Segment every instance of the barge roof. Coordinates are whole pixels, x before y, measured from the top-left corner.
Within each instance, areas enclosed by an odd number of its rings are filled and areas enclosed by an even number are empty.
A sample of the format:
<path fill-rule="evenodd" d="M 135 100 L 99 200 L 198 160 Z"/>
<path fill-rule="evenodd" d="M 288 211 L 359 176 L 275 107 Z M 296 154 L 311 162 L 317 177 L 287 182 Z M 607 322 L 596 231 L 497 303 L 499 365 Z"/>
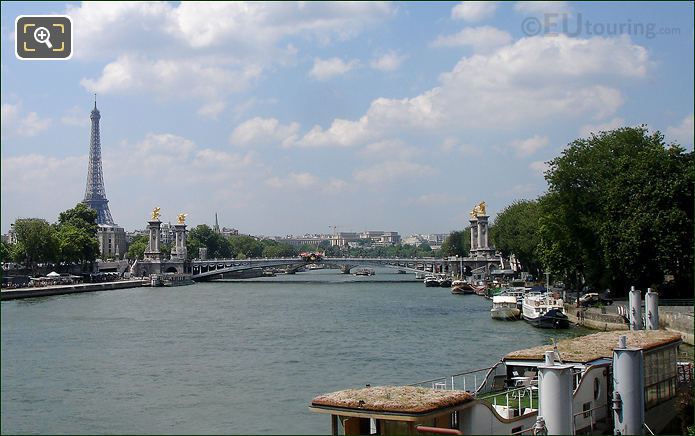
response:
<path fill-rule="evenodd" d="M 350 389 L 319 395 L 312 400 L 311 407 L 348 409 L 369 412 L 391 413 L 398 414 L 426 414 L 440 409 L 458 406 L 473 400 L 473 396 L 469 392 L 454 390 L 438 390 L 420 387 L 406 386 L 376 386 L 358 389 Z"/>
<path fill-rule="evenodd" d="M 602 358 L 612 358 L 614 348 L 617 348 L 619 336 L 627 336 L 627 348 L 636 348 L 647 350 L 669 344 L 676 344 L 681 342 L 681 336 L 676 333 L 663 330 L 641 330 L 639 331 L 616 331 L 602 332 L 570 339 L 561 340 L 556 344 L 561 359 L 565 362 L 590 362 Z M 511 352 L 505 356 L 503 360 L 544 360 L 544 352 L 554 350 L 553 345 L 543 345 Z"/>

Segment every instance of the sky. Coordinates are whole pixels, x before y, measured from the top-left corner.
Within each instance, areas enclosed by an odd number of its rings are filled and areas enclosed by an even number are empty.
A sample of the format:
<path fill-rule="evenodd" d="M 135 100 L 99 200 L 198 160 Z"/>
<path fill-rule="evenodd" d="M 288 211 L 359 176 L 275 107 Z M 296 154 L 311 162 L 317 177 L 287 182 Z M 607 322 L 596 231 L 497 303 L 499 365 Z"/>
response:
<path fill-rule="evenodd" d="M 516 199 L 534 199 L 548 188 L 543 176 L 547 161 L 559 155 L 569 142 L 602 130 L 643 124 L 692 151 L 693 147 L 693 2 L 579 3 L 565 2 L 307 3 L 3 2 L 1 10 L 1 227 L 3 234 L 18 217 L 40 217 L 54 223 L 58 214 L 83 199 L 87 173 L 90 126 L 89 116 L 95 93 L 101 114 L 101 138 L 105 187 L 113 220 L 127 230 L 142 229 L 155 206 L 161 207 L 163 221 L 175 221 L 177 213 L 188 213 L 188 225 L 213 224 L 216 212 L 222 225 L 255 235 L 278 235 L 373 230 L 413 233 L 444 233 L 465 228 L 471 208 L 484 200 L 492 218 Z M 65 61 L 21 61 L 14 55 L 14 26 L 17 15 L 65 14 L 71 17 L 74 30 L 74 56 Z"/>

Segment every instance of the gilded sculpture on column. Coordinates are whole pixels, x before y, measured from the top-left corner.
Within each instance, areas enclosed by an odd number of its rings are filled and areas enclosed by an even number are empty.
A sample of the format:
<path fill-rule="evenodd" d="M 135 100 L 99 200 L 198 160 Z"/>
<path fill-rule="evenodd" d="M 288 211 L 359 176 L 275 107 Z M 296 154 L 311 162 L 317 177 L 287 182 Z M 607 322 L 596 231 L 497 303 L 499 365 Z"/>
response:
<path fill-rule="evenodd" d="M 186 213 L 181 213 L 177 215 L 178 220 L 178 224 L 185 224 L 185 222 L 187 215 Z"/>
<path fill-rule="evenodd" d="M 159 220 L 160 214 L 160 207 L 155 207 L 152 212 L 152 215 L 151 220 L 154 221 Z"/>

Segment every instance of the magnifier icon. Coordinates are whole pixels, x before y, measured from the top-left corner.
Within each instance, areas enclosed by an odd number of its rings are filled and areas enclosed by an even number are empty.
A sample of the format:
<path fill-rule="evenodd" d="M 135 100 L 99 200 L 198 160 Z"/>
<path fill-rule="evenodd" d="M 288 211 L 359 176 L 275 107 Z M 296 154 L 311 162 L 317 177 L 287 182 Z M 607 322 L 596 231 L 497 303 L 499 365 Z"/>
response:
<path fill-rule="evenodd" d="M 46 44 L 49 49 L 53 47 L 50 41 L 50 34 L 49 30 L 44 27 L 38 27 L 34 32 L 34 39 L 39 43 Z"/>

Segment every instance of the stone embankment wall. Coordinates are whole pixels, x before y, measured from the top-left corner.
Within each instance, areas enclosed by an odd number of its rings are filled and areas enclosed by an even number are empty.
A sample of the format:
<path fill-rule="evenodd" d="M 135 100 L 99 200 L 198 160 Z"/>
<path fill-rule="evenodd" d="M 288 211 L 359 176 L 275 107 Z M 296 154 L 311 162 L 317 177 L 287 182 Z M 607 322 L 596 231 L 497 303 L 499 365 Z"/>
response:
<path fill-rule="evenodd" d="M 659 308 L 659 325 L 661 329 L 663 329 L 680 333 L 685 343 L 693 345 L 695 340 L 694 336 L 694 308 L 691 306 L 667 306 Z"/>
<path fill-rule="evenodd" d="M 565 310 L 570 322 L 592 329 L 604 331 L 615 330 L 629 330 L 629 326 L 626 319 L 622 316 L 606 308 L 579 308 L 575 305 L 565 304 Z M 692 306 L 659 306 L 659 328 L 680 333 L 685 343 L 693 345 L 695 341 L 694 334 L 694 315 Z"/>
<path fill-rule="evenodd" d="M 121 281 L 72 285 L 52 286 L 37 288 L 26 288 L 7 290 L 2 290 L 1 295 L 2 301 L 9 300 L 47 296 L 89 292 L 112 290 L 139 287 L 143 286 L 143 280 L 125 280 Z"/>

